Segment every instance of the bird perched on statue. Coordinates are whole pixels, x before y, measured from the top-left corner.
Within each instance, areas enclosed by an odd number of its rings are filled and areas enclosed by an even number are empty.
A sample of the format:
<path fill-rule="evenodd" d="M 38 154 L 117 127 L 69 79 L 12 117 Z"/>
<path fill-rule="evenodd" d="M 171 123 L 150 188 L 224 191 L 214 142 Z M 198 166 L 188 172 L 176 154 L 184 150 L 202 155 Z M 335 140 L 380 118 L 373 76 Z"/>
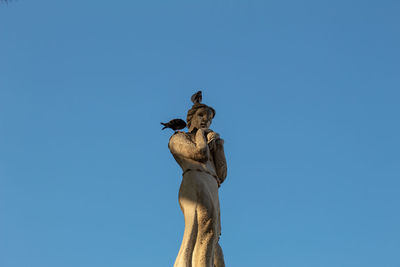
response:
<path fill-rule="evenodd" d="M 196 93 L 192 95 L 191 100 L 194 104 L 200 104 L 202 101 L 202 91 L 200 91 L 196 92 Z"/>
<path fill-rule="evenodd" d="M 161 123 L 164 127 L 161 129 L 163 130 L 167 128 L 170 128 L 175 131 L 180 130 L 186 127 L 186 122 L 184 120 L 180 119 L 174 119 L 166 123 Z"/>

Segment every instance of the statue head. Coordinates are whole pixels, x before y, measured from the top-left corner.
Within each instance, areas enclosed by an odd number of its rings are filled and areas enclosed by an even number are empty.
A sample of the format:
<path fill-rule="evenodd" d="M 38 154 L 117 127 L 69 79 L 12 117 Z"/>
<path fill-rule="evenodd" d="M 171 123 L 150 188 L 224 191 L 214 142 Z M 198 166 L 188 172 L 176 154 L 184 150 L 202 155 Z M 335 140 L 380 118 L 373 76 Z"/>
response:
<path fill-rule="evenodd" d="M 205 128 L 209 128 L 215 115 L 215 110 L 211 107 L 204 104 L 200 103 L 202 99 L 202 95 L 201 91 L 199 91 L 191 97 L 193 103 L 194 103 L 191 109 L 188 111 L 187 116 L 187 125 L 189 132 L 191 132 L 196 129 Z"/>

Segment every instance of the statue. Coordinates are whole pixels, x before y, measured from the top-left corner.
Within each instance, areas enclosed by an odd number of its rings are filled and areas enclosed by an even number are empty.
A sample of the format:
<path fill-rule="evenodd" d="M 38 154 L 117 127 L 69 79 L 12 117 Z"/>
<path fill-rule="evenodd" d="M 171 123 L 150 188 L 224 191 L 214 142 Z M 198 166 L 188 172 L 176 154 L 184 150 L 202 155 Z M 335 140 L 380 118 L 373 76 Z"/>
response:
<path fill-rule="evenodd" d="M 184 216 L 185 224 L 184 234 L 181 246 L 175 262 L 174 267 L 225 267 L 222 250 L 218 242 L 221 233 L 220 216 L 220 210 L 218 189 L 227 176 L 227 168 L 224 150 L 224 140 L 219 137 L 221 136 L 209 128 L 215 115 L 215 111 L 213 108 L 201 103 L 202 99 L 201 90 L 192 96 L 193 107 L 187 112 L 187 124 L 188 132 L 177 131 L 171 136 L 168 146 L 173 156 L 184 172 L 179 192 L 179 203 Z M 170 125 L 184 126 L 176 121 Z"/>

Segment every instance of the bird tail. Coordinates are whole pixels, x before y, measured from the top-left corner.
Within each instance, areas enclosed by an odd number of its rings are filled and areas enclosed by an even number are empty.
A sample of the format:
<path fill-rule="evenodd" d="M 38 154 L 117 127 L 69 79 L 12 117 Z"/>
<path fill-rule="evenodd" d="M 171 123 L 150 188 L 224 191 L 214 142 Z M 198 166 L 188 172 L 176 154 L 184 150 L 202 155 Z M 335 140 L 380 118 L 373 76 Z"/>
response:
<path fill-rule="evenodd" d="M 169 127 L 166 126 L 166 123 L 162 123 L 161 121 L 161 125 L 165 126 L 161 129 L 163 130 Z"/>

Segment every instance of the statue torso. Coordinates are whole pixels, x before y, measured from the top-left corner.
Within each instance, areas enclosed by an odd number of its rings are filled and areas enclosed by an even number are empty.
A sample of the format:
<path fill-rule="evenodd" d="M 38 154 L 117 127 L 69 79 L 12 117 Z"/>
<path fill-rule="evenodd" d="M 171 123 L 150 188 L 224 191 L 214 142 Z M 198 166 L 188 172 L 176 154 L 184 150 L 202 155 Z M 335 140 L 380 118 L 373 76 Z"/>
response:
<path fill-rule="evenodd" d="M 214 160 L 212 154 L 207 146 L 208 159 L 206 162 L 202 162 L 198 161 L 172 153 L 175 159 L 182 169 L 183 172 L 189 169 L 199 169 L 211 173 L 212 175 L 216 175 Z M 184 145 L 181 145 L 181 149 L 191 149 L 192 146 L 196 144 L 195 141 L 195 135 L 190 133 L 182 132 L 176 132 L 170 140 L 169 146 L 174 145 L 170 143 L 179 139 L 179 143 Z"/>

